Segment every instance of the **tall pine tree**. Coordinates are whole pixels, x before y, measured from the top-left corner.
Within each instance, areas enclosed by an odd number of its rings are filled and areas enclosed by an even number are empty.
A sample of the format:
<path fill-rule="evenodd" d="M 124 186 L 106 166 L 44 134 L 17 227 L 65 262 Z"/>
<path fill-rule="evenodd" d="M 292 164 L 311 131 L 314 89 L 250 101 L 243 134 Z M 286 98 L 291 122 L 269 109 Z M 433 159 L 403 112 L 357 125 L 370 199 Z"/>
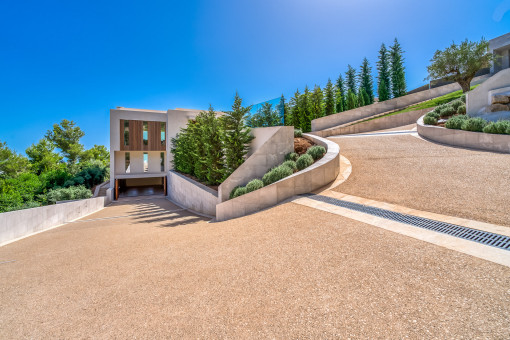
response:
<path fill-rule="evenodd" d="M 365 57 L 362 64 L 360 71 L 359 79 L 360 83 L 360 88 L 364 89 L 366 95 L 368 96 L 368 100 L 364 99 L 365 105 L 368 105 L 373 103 L 374 99 L 372 74 L 371 75 L 372 70 L 369 63 L 368 59 Z"/>
<path fill-rule="evenodd" d="M 242 106 L 242 100 L 236 92 L 232 110 L 228 112 L 222 117 L 224 132 L 224 139 L 225 159 L 227 176 L 231 174 L 234 171 L 243 163 L 248 152 L 250 143 L 253 137 L 250 133 L 251 130 L 245 123 L 247 116 L 251 109 L 251 106 L 245 107 Z"/>
<path fill-rule="evenodd" d="M 392 89 L 392 93 L 394 98 L 402 96 L 406 94 L 406 86 L 404 62 L 403 51 L 398 41 L 395 37 L 394 44 L 390 48 L 391 75 Z"/>
<path fill-rule="evenodd" d="M 285 99 L 283 93 L 280 98 L 280 102 L 279 103 L 276 107 L 276 109 L 280 117 L 280 123 L 277 125 L 288 125 L 286 124 L 285 123 Z"/>
<path fill-rule="evenodd" d="M 384 101 L 390 99 L 391 90 L 390 92 L 391 85 L 390 80 L 390 73 L 389 66 L 390 68 L 389 59 L 389 54 L 387 49 L 384 43 L 380 47 L 379 54 L 377 63 L 378 77 L 378 92 L 379 102 Z"/>
<path fill-rule="evenodd" d="M 357 103 L 358 107 L 366 106 L 365 105 L 365 98 L 363 94 L 367 92 L 364 91 L 364 88 L 360 88 L 358 92 L 357 99 Z"/>
<path fill-rule="evenodd" d="M 320 87 L 321 86 L 315 85 L 314 90 L 311 94 L 310 98 L 311 110 L 311 120 L 322 117 L 323 115 L 323 93 Z"/>
<path fill-rule="evenodd" d="M 324 90 L 324 115 L 330 115 L 335 113 L 335 101 L 333 84 L 329 78 L 326 86 Z"/>
<path fill-rule="evenodd" d="M 346 73 L 346 80 L 347 90 L 350 90 L 352 93 L 356 95 L 357 91 L 356 86 L 356 70 L 350 65 L 348 65 L 348 69 Z"/>
<path fill-rule="evenodd" d="M 216 118 L 216 113 L 211 105 L 207 113 L 203 113 L 201 130 L 202 130 L 201 138 L 204 145 L 205 152 L 202 158 L 206 165 L 206 169 L 205 176 L 209 184 L 214 185 L 220 184 L 224 177 L 225 172 L 224 163 L 224 150 L 222 142 L 222 133 L 223 135 L 220 119 Z"/>
<path fill-rule="evenodd" d="M 340 74 L 337 80 L 336 85 L 335 101 L 336 109 L 336 113 L 341 112 L 345 110 L 346 109 L 346 105 L 345 103 L 346 99 L 346 95 L 344 81 L 341 74 Z"/>

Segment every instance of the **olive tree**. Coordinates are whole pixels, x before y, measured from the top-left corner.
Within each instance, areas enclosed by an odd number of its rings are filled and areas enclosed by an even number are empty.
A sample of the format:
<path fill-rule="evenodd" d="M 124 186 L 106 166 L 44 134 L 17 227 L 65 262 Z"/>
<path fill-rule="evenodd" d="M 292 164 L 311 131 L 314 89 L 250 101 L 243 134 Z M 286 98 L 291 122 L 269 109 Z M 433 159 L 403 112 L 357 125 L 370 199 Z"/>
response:
<path fill-rule="evenodd" d="M 476 72 L 483 68 L 489 67 L 493 57 L 488 48 L 489 43 L 483 38 L 478 42 L 472 42 L 467 39 L 458 45 L 453 42 L 449 47 L 443 50 L 437 50 L 431 60 L 431 64 L 427 68 L 429 76 L 425 79 L 443 79 L 449 81 L 455 81 L 460 85 L 464 93 L 470 91 L 470 83 L 475 76 Z"/>

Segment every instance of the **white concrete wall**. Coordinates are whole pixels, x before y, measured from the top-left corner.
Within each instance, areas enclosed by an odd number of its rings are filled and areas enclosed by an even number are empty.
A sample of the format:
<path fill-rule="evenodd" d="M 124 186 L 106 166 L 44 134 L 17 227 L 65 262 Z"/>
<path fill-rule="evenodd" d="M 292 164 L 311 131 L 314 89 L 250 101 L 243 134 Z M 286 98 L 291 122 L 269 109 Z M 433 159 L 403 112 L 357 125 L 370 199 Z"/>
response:
<path fill-rule="evenodd" d="M 251 131 L 256 138 L 252 141 L 250 155 L 246 161 L 237 169 L 219 186 L 218 195 L 218 203 L 228 200 L 230 193 L 235 186 L 246 185 L 251 179 L 260 178 L 271 168 L 283 162 L 286 154 L 294 151 L 294 128 L 289 126 L 280 126 L 278 127 L 256 128 Z"/>
<path fill-rule="evenodd" d="M 295 195 L 309 192 L 318 189 L 335 180 L 339 174 L 340 168 L 340 150 L 337 144 L 326 139 L 308 134 L 304 135 L 316 143 L 323 146 L 327 149 L 326 155 L 321 159 L 309 167 L 279 181 L 249 193 L 221 203 L 216 206 L 216 217 L 217 221 L 222 221 L 247 215 L 275 205 L 280 202 Z"/>
<path fill-rule="evenodd" d="M 0 246 L 16 239 L 22 237 L 54 227 L 82 217 L 102 209 L 112 201 L 108 195 L 107 197 L 99 197 L 46 206 L 9 212 L 4 213 L 0 213 Z"/>
<path fill-rule="evenodd" d="M 168 174 L 167 186 L 168 198 L 172 201 L 183 207 L 205 215 L 215 216 L 216 212 L 217 194 L 215 191 L 174 171 L 169 171 Z"/>
<path fill-rule="evenodd" d="M 380 130 L 393 128 L 410 124 L 415 123 L 418 118 L 434 109 L 434 107 L 426 109 L 406 112 L 390 116 L 379 118 L 372 120 L 347 126 L 324 130 L 313 133 L 321 137 L 326 137 L 338 135 L 363 133 Z"/>
<path fill-rule="evenodd" d="M 378 114 L 403 108 L 424 101 L 431 99 L 456 91 L 461 90 L 461 87 L 456 83 L 443 86 L 392 99 L 385 101 L 338 113 L 328 116 L 312 120 L 312 131 L 314 132 L 331 128 Z M 472 81 L 472 86 L 485 80 L 489 76 L 481 76 Z"/>
<path fill-rule="evenodd" d="M 426 125 L 423 122 L 423 115 L 417 122 L 417 131 L 420 136 L 429 140 L 453 146 L 505 153 L 510 153 L 510 135 L 491 134 L 485 133 L 460 130 L 443 128 L 438 126 Z"/>
<path fill-rule="evenodd" d="M 466 104 L 467 114 L 471 116 L 479 116 L 483 117 L 484 110 L 490 104 L 489 91 L 492 94 L 496 94 L 498 93 L 497 89 L 508 87 L 510 86 L 510 69 L 505 69 L 495 74 L 483 83 L 476 88 L 471 91 L 467 93 L 466 100 Z"/>

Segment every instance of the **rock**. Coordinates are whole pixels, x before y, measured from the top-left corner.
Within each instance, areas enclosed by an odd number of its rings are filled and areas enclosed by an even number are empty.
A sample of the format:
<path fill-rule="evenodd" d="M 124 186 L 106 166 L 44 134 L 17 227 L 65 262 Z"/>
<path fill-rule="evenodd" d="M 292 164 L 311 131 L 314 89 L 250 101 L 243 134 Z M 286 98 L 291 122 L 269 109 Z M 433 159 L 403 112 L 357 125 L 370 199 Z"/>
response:
<path fill-rule="evenodd" d="M 510 105 L 501 104 L 497 103 L 498 104 L 494 104 L 490 105 L 489 110 L 491 112 L 508 111 L 510 111 Z"/>
<path fill-rule="evenodd" d="M 506 95 L 494 95 L 492 98 L 492 104 L 505 104 L 510 103 L 510 97 Z"/>

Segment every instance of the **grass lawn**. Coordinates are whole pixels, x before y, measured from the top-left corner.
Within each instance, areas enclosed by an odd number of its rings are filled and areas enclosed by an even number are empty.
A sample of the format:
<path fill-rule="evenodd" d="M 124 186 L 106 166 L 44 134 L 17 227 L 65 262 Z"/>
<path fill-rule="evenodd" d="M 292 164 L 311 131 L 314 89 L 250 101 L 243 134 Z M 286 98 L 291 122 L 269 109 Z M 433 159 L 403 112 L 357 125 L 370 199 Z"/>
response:
<path fill-rule="evenodd" d="M 444 104 L 459 98 L 463 95 L 462 90 L 459 90 L 430 100 L 417 104 L 408 107 L 404 109 L 381 116 L 368 119 L 364 120 L 360 122 L 356 123 L 357 124 L 368 121 L 390 116 L 402 113 L 430 108 L 443 104 Z M 471 86 L 470 90 L 472 90 L 479 85 Z"/>

